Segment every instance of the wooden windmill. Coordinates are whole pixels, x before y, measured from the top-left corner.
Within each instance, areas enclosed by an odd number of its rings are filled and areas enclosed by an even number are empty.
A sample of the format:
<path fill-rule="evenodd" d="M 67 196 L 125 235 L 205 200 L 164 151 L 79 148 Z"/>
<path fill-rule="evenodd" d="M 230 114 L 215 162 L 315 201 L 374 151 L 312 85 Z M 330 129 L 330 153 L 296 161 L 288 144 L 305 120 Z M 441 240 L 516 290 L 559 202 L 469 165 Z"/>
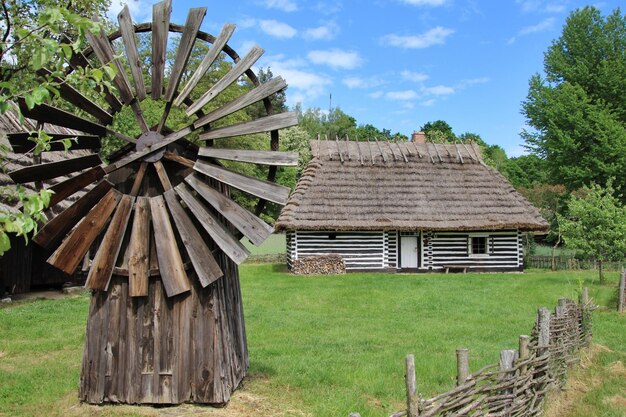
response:
<path fill-rule="evenodd" d="M 180 402 L 225 403 L 244 377 L 248 364 L 247 348 L 237 266 L 250 254 L 240 242 L 242 236 L 259 245 L 271 234 L 273 228 L 229 198 L 232 187 L 258 198 L 257 215 L 267 201 L 285 205 L 290 189 L 273 183 L 277 166 L 297 164 L 297 154 L 278 152 L 278 130 L 298 123 L 294 112 L 273 114 L 270 97 L 287 86 L 280 76 L 261 85 L 251 68 L 264 51 L 256 46 L 242 59 L 227 44 L 236 26 L 227 23 L 216 37 L 199 30 L 207 9 L 191 8 L 184 26 L 170 23 L 171 1 L 154 4 L 152 22 L 133 25 L 127 7 L 118 16 L 120 30 L 113 33 L 88 34 L 90 47 L 75 56 L 59 89 L 61 97 L 73 111 L 42 105 L 29 110 L 20 99 L 21 112 L 40 123 L 50 123 L 80 131 L 75 149 L 96 149 L 107 134 L 129 142 L 105 165 L 96 153 L 58 162 L 30 166 L 9 174 L 16 183 L 47 181 L 67 175 L 72 177 L 53 186 L 52 208 L 64 199 L 79 196 L 74 203 L 44 225 L 33 240 L 51 252 L 48 262 L 71 275 L 90 252 L 93 256 L 85 287 L 93 290 L 88 320 L 79 398 L 90 403 L 114 402 L 175 404 Z M 109 105 L 102 106 L 70 85 L 69 73 L 96 60 L 105 65 L 113 60 L 118 70 L 114 82 L 117 91 L 104 90 L 101 96 Z M 270 152 L 221 148 L 220 139 L 269 131 Z M 205 111 L 213 99 L 243 76 L 248 78 L 255 88 L 220 107 Z M 221 53 L 234 61 L 231 69 L 208 89 L 197 91 L 206 74 Z M 262 101 L 266 115 L 255 120 L 224 126 L 224 117 Z M 224 167 L 223 160 L 269 166 L 267 181 L 254 178 Z M 126 108 L 130 109 L 142 133 L 134 137 L 113 128 L 114 116 Z M 149 68 L 141 68 L 136 35 L 151 33 L 150 84 L 143 81 Z M 164 109 L 160 121 L 151 127 L 144 117 L 141 104 L 144 99 L 161 100 Z M 207 43 L 208 51 L 195 71 L 183 81 L 183 75 L 195 43 Z M 179 46 L 166 83 L 165 73 L 168 33 L 181 33 Z M 183 128 L 168 127 L 168 114 L 177 107 L 192 120 Z M 116 60 L 116 45 L 125 52 L 126 60 Z M 15 135 L 8 138 L 14 145 L 24 141 L 23 136 Z M 198 132 L 196 144 L 187 140 Z"/>

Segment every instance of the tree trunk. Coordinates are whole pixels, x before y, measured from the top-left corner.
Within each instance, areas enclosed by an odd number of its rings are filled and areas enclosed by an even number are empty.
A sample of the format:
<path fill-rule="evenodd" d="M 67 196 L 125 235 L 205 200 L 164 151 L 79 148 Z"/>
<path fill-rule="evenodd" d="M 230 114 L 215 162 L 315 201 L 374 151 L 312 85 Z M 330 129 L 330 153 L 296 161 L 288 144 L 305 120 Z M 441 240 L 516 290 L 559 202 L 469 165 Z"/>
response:
<path fill-rule="evenodd" d="M 561 239 L 561 235 L 559 234 L 557 238 L 557 240 L 552 248 L 551 257 L 552 255 L 551 263 L 551 267 L 552 271 L 556 271 L 556 266 L 555 253 L 556 249 L 560 243 Z"/>

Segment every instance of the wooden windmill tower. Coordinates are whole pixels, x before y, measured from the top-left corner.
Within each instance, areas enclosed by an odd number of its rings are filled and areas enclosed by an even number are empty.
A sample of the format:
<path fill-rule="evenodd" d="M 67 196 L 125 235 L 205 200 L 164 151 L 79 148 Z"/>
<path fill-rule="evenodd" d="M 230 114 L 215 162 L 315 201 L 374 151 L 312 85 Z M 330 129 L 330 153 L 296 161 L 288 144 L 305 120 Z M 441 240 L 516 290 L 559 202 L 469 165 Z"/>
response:
<path fill-rule="evenodd" d="M 33 240 L 51 252 L 48 262 L 71 275 L 89 252 L 92 256 L 86 287 L 93 290 L 87 327 L 80 388 L 80 399 L 92 403 L 112 402 L 173 404 L 185 402 L 224 404 L 243 378 L 249 363 L 237 266 L 250 254 L 240 242 L 242 236 L 260 245 L 271 233 L 273 228 L 229 198 L 231 188 L 258 197 L 257 214 L 267 201 L 285 205 L 290 189 L 272 183 L 278 165 L 297 165 L 297 154 L 278 152 L 278 130 L 298 123 L 294 112 L 273 114 L 270 97 L 287 86 L 281 77 L 260 84 L 251 68 L 264 51 L 256 46 L 243 59 L 226 44 L 236 27 L 227 23 L 216 37 L 199 30 L 207 9 L 191 8 L 184 26 L 170 23 L 171 1 L 155 4 L 152 23 L 133 24 L 127 7 L 118 16 L 120 31 L 87 35 L 91 46 L 73 58 L 59 95 L 74 112 L 46 105 L 29 110 L 22 99 L 20 103 L 23 114 L 41 123 L 50 123 L 81 131 L 74 149 L 96 149 L 107 134 L 129 142 L 106 165 L 97 154 L 32 166 L 10 173 L 16 183 L 39 182 L 70 175 L 70 179 L 54 184 L 51 207 L 72 196 L 80 196 L 71 206 L 43 225 Z M 117 91 L 104 91 L 101 96 L 104 106 L 70 86 L 70 73 L 80 67 L 109 62 L 122 50 L 126 59 L 114 61 L 118 69 L 114 82 Z M 256 151 L 223 148 L 220 139 L 264 132 L 268 132 L 269 151 Z M 213 99 L 242 77 L 247 77 L 255 88 L 218 108 L 209 107 Z M 230 71 L 207 89 L 197 91 L 208 71 L 221 53 L 234 62 Z M 262 101 L 266 115 L 255 120 L 224 126 L 224 117 Z M 269 166 L 267 181 L 253 178 L 224 167 L 223 160 Z M 114 116 L 128 108 L 142 133 L 133 137 L 114 128 Z M 150 34 L 152 51 L 150 68 L 142 68 L 136 41 L 140 34 Z M 204 42 L 209 48 L 195 71 L 182 80 L 193 46 Z M 160 121 L 151 126 L 143 115 L 142 102 L 148 98 L 163 103 Z M 165 58 L 169 33 L 180 33 L 180 43 L 166 83 Z M 191 122 L 179 129 L 168 125 L 168 116 L 174 108 L 185 113 Z M 14 136 L 8 139 L 16 143 L 25 138 Z M 149 72 L 151 82 L 143 82 Z"/>

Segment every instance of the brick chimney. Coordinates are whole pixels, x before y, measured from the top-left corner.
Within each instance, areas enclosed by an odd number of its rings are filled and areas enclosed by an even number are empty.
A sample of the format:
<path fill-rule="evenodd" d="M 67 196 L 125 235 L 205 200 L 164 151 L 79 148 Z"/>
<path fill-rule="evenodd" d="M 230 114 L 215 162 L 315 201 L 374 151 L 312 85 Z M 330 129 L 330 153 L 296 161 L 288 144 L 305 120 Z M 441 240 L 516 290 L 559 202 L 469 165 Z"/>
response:
<path fill-rule="evenodd" d="M 411 137 L 411 141 L 417 143 L 426 143 L 426 137 L 424 132 L 420 131 L 414 131 Z"/>

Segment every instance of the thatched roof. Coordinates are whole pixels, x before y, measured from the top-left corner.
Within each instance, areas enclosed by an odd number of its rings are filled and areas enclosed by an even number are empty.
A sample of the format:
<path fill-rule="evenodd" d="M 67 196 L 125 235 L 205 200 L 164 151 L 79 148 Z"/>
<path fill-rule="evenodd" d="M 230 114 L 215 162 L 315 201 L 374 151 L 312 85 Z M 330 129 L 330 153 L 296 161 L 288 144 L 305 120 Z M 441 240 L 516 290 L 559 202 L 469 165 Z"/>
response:
<path fill-rule="evenodd" d="M 6 187 L 4 192 L 0 193 L 0 211 L 8 211 L 12 212 L 17 211 L 18 201 L 8 198 L 10 188 L 16 186 L 7 173 L 34 164 L 33 153 L 14 153 L 9 151 L 2 160 L 2 169 L 0 169 L 0 187 Z M 3 146 L 10 150 L 11 148 L 6 136 L 7 133 L 16 133 L 37 131 L 37 122 L 25 117 L 21 125 L 17 112 L 10 110 L 0 116 L 0 146 Z M 67 152 L 57 151 L 42 153 L 41 158 L 42 163 L 54 162 L 70 158 L 89 154 L 89 151 L 79 150 Z M 80 135 L 84 133 L 70 129 L 50 124 L 46 124 L 42 127 L 47 133 L 54 134 Z M 62 210 L 85 192 L 79 192 L 59 204 L 55 211 Z M 46 189 L 57 183 L 66 180 L 68 176 L 64 176 L 45 182 Z M 27 192 L 35 192 L 35 183 L 23 184 Z"/>
<path fill-rule="evenodd" d="M 453 144 L 327 141 L 311 141 L 313 158 L 307 166 L 288 202 L 277 221 L 275 230 L 487 230 L 518 229 L 532 231 L 545 231 L 549 226 L 535 208 L 511 186 L 505 178 L 494 169 L 484 164 L 477 145 Z"/>

